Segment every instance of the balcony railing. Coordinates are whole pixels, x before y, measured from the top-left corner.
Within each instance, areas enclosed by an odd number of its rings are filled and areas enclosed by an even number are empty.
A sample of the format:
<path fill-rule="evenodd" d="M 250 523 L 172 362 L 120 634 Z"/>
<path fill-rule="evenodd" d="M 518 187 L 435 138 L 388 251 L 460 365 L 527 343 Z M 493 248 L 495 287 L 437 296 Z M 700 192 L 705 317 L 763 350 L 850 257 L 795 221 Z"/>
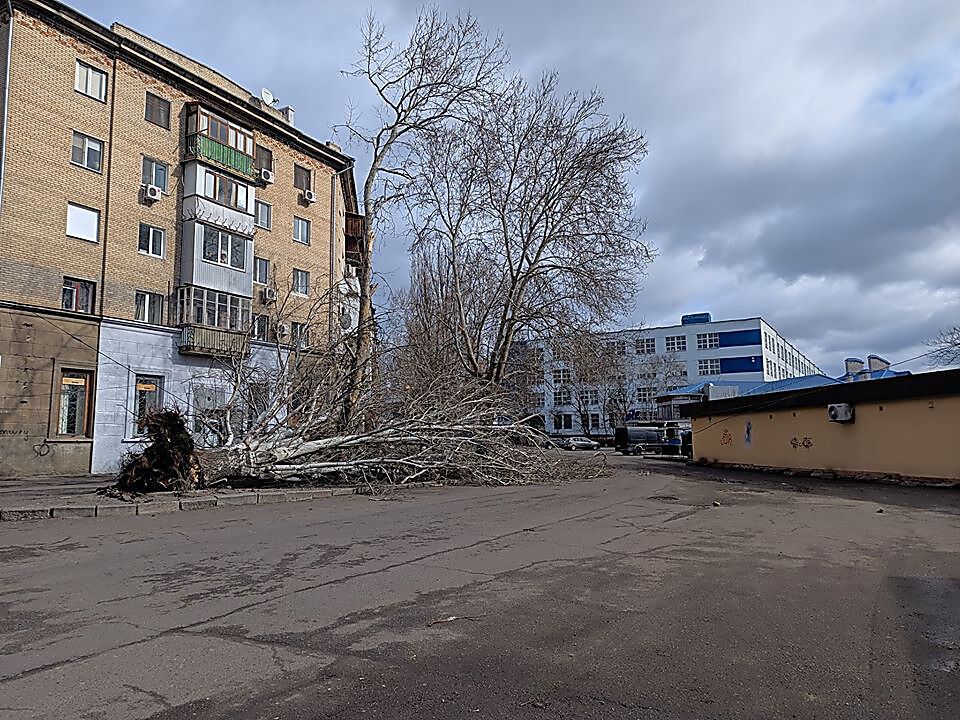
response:
<path fill-rule="evenodd" d="M 228 331 L 223 329 L 193 325 L 181 327 L 181 337 L 179 347 L 180 354 L 187 354 L 220 357 L 242 356 L 249 352 L 249 336 L 245 333 Z"/>
<path fill-rule="evenodd" d="M 205 135 L 199 133 L 188 136 L 187 141 L 187 156 L 208 161 L 249 178 L 255 178 L 254 158 L 243 153 L 232 147 L 223 144 Z"/>

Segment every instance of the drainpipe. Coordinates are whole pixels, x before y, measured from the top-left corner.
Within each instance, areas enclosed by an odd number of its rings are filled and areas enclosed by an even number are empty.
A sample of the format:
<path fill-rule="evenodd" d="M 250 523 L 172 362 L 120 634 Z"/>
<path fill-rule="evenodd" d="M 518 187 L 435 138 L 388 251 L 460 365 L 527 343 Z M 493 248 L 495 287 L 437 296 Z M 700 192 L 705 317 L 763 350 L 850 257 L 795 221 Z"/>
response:
<path fill-rule="evenodd" d="M 331 209 L 330 228 L 329 251 L 329 289 L 332 301 L 334 285 L 336 236 L 337 224 L 337 187 L 339 176 L 346 172 L 353 170 L 354 166 L 352 161 L 348 166 L 341 170 L 334 173 L 331 177 Z M 329 337 L 332 338 L 334 331 L 334 309 L 332 303 L 329 315 Z"/>
<path fill-rule="evenodd" d="M 2 133 L 2 147 L 0 147 L 0 212 L 4 203 L 2 202 L 4 185 L 3 181 L 6 167 L 6 152 L 8 136 L 9 94 L 10 79 L 12 56 L 12 41 L 14 18 L 11 0 L 7 0 L 8 26 L 8 33 L 6 49 L 6 64 L 4 81 L 3 104 Z"/>

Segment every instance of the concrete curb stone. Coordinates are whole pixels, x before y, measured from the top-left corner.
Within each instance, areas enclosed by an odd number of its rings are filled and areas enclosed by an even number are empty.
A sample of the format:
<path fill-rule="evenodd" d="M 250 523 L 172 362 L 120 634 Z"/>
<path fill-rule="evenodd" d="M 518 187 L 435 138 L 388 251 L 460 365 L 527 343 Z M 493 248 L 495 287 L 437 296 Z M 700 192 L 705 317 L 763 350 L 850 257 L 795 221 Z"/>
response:
<path fill-rule="evenodd" d="M 200 497 L 182 498 L 179 503 L 180 509 L 184 511 L 191 510 L 196 510 L 209 508 L 217 505 L 217 496 L 206 496 L 204 497 Z"/>
<path fill-rule="evenodd" d="M 28 507 L 30 508 L 7 508 L 0 510 L 0 519 L 5 521 L 22 520 L 33 520 L 46 519 L 50 517 L 50 508 Z"/>
<path fill-rule="evenodd" d="M 258 498 L 258 494 L 254 492 L 242 493 L 222 495 L 215 495 L 217 506 L 233 506 L 253 504 L 257 504 Z"/>
<path fill-rule="evenodd" d="M 52 507 L 50 510 L 50 517 L 55 519 L 64 518 L 96 517 L 97 513 L 97 506 L 92 505 L 88 506 L 74 506 Z"/>
<path fill-rule="evenodd" d="M 155 501 L 142 503 L 138 503 L 136 511 L 137 515 L 151 515 L 171 513 L 180 511 L 180 501 L 162 501 Z"/>
<path fill-rule="evenodd" d="M 285 502 L 289 500 L 286 493 L 282 491 L 267 491 L 267 492 L 258 492 L 258 504 L 269 504 Z"/>
<path fill-rule="evenodd" d="M 137 505 L 133 503 L 118 504 L 96 505 L 96 517 L 106 517 L 130 515 L 137 515 Z"/>

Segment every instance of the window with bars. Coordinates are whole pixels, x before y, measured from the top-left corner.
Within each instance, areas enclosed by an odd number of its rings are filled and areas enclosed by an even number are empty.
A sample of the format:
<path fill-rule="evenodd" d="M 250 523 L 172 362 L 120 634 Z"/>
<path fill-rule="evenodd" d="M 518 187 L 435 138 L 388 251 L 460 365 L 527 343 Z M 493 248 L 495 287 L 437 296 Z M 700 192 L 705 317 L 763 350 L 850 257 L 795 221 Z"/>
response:
<path fill-rule="evenodd" d="M 135 320 L 158 325 L 162 324 L 163 306 L 164 298 L 162 294 L 144 291 L 135 291 Z"/>
<path fill-rule="evenodd" d="M 636 354 L 655 354 L 656 350 L 656 338 L 636 338 Z"/>
<path fill-rule="evenodd" d="M 687 352 L 687 340 L 685 335 L 679 335 L 677 336 L 667 336 L 665 340 L 666 351 L 669 353 L 682 352 Z"/>
<path fill-rule="evenodd" d="M 162 403 L 163 384 L 164 380 L 162 376 L 136 374 L 135 378 L 134 413 L 134 432 L 137 437 L 145 434 L 145 421 L 148 414 L 153 411 L 161 409 Z"/>
<path fill-rule="evenodd" d="M 721 370 L 720 365 L 720 359 L 702 359 L 698 361 L 698 374 L 702 376 L 719 375 Z"/>
<path fill-rule="evenodd" d="M 103 142 L 90 136 L 74 131 L 72 138 L 71 163 L 99 173 L 102 169 L 103 151 Z"/>
<path fill-rule="evenodd" d="M 700 350 L 718 348 L 719 346 L 719 333 L 701 333 L 697 335 L 697 349 Z"/>
<path fill-rule="evenodd" d="M 92 373 L 88 371 L 68 370 L 61 370 L 58 416 L 58 435 L 80 437 L 89 435 L 89 418 L 90 404 L 92 400 Z"/>

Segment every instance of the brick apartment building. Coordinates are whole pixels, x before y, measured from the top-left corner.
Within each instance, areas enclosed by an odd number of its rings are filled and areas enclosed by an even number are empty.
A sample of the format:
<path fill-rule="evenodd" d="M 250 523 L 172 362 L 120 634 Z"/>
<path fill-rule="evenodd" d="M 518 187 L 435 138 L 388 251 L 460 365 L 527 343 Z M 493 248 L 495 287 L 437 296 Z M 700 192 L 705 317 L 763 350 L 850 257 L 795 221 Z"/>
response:
<path fill-rule="evenodd" d="M 0 75 L 3 79 L 0 188 L 0 477 L 27 474 L 73 474 L 114 470 L 121 452 L 138 446 L 137 418 L 146 408 L 172 404 L 187 409 L 223 400 L 194 380 L 226 354 L 242 351 L 268 364 L 279 340 L 302 343 L 307 333 L 332 327 L 333 316 L 312 330 L 312 299 L 341 287 L 354 287 L 346 247 L 360 241 L 363 219 L 358 214 L 352 160 L 331 143 L 320 142 L 295 129 L 292 108 L 278 109 L 216 72 L 120 24 L 105 27 L 53 0 L 15 0 L 0 18 Z M 285 296 L 298 298 L 288 323 L 271 322 L 270 305 Z"/>

